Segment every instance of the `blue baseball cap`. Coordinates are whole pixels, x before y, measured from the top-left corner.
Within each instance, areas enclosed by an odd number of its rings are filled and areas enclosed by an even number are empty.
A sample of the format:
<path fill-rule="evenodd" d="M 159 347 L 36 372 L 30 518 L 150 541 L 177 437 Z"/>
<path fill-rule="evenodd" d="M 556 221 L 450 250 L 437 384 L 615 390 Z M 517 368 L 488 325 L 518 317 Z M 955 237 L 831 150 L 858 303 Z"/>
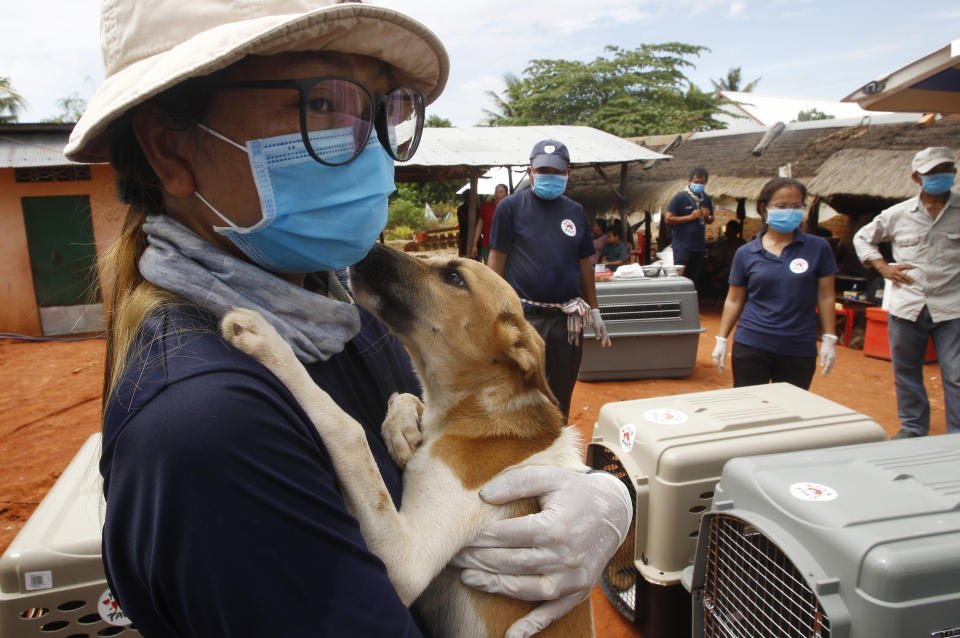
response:
<path fill-rule="evenodd" d="M 562 142 L 548 139 L 536 143 L 530 155 L 530 162 L 531 168 L 536 169 L 544 166 L 553 168 L 559 171 L 565 171 L 570 161 L 569 153 L 567 148 Z"/>

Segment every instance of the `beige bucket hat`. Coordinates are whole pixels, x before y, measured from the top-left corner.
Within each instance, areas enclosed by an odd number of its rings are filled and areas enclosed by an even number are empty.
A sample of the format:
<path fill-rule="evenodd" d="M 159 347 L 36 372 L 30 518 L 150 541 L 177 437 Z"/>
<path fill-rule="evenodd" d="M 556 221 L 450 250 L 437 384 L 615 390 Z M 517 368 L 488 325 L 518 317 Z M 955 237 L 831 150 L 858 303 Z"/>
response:
<path fill-rule="evenodd" d="M 203 76 L 226 67 L 250 54 L 267 55 L 290 51 L 323 50 L 366 55 L 377 58 L 410 75 L 432 103 L 442 91 L 448 78 L 449 62 L 443 43 L 428 28 L 400 12 L 354 0 L 101 0 L 101 50 L 107 79 L 97 90 L 72 133 L 63 153 L 72 161 L 90 163 L 108 162 L 106 132 L 109 124 L 131 108 L 189 78 Z"/>

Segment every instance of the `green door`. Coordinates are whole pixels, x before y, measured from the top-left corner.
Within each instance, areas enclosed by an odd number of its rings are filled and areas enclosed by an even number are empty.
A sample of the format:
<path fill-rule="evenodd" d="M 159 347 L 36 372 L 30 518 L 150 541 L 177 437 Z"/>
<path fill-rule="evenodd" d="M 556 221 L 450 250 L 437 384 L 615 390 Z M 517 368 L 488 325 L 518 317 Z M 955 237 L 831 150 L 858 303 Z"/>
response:
<path fill-rule="evenodd" d="M 74 196 L 28 197 L 21 198 L 37 303 L 39 307 L 72 306 L 95 304 L 101 302 L 89 196 Z"/>

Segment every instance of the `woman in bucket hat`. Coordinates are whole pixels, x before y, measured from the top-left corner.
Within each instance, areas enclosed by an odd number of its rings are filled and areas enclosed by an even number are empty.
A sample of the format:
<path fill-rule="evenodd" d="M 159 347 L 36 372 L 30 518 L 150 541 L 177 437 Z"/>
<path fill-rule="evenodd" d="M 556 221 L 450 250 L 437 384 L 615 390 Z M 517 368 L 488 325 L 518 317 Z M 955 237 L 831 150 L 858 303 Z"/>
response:
<path fill-rule="evenodd" d="M 109 259 L 114 275 L 106 365 L 101 469 L 107 503 L 102 551 L 108 580 L 123 609 L 144 636 L 420 636 L 421 630 L 393 590 L 382 563 L 366 549 L 355 521 L 344 507 L 326 449 L 301 409 L 273 375 L 219 339 L 215 322 L 229 305 L 258 309 L 275 325 L 322 387 L 369 431 L 368 439 L 395 500 L 399 500 L 401 477 L 377 435 L 391 392 L 419 392 L 405 352 L 376 319 L 355 308 L 335 271 L 362 259 L 384 226 L 395 161 L 408 160 L 418 145 L 425 106 L 442 92 L 448 73 L 447 53 L 435 35 L 415 20 L 387 8 L 329 0 L 103 0 L 101 20 L 102 48 L 107 77 L 74 130 L 65 152 L 75 162 L 111 162 L 118 175 L 118 195 L 130 208 Z M 630 501 L 619 481 L 608 476 L 537 468 L 507 474 L 498 483 L 499 499 L 538 496 L 544 511 L 483 534 L 486 547 L 465 549 L 457 560 L 469 585 L 529 600 L 547 600 L 514 626 L 510 635 L 531 635 L 586 597 L 629 524 Z"/>

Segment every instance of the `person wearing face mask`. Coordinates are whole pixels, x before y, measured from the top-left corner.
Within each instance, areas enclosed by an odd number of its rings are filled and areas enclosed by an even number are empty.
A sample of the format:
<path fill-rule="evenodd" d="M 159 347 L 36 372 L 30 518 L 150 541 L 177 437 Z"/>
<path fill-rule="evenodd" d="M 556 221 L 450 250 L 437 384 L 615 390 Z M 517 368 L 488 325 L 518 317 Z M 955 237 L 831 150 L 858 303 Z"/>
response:
<path fill-rule="evenodd" d="M 480 255 L 483 262 L 487 263 L 489 258 L 490 246 L 490 236 L 492 224 L 497 205 L 508 195 L 508 187 L 504 184 L 498 184 L 495 188 L 494 196 L 492 201 L 485 201 L 481 206 L 478 212 L 477 225 L 471 257 L 476 257 L 477 253 L 477 246 L 479 246 Z"/>
<path fill-rule="evenodd" d="M 369 445 L 398 508 L 403 478 L 378 434 L 392 392 L 420 393 L 408 356 L 382 324 L 353 304 L 342 269 L 365 256 L 382 230 L 394 181 L 394 162 L 409 160 L 418 147 L 426 104 L 439 96 L 450 65 L 442 43 L 425 26 L 394 10 L 348 0 L 264 0 L 171 2 L 103 0 L 101 27 L 106 77 L 71 134 L 65 153 L 74 162 L 111 162 L 127 215 L 108 262 L 112 275 L 104 388 L 101 470 L 106 506 L 102 545 L 106 578 L 121 607 L 142 634 L 152 638 L 302 636 L 422 636 L 417 620 L 394 591 L 382 562 L 367 549 L 356 521 L 347 510 L 327 451 L 313 424 L 283 385 L 256 361 L 229 345 L 217 334 L 217 321 L 230 306 L 256 309 L 277 328 L 318 385 L 365 428 Z M 587 597 L 615 547 L 608 529 L 626 534 L 631 503 L 625 487 L 611 475 L 532 467 L 533 472 L 508 472 L 486 487 L 499 502 L 535 497 L 544 511 L 484 532 L 483 547 L 461 551 L 466 585 L 539 603 L 511 632 L 528 637 Z M 561 532 L 532 549 L 527 542 L 546 521 Z M 591 533 L 562 533 L 587 522 Z"/>
<path fill-rule="evenodd" d="M 705 260 L 706 248 L 705 225 L 714 222 L 712 199 L 705 191 L 709 176 L 707 170 L 699 166 L 691 171 L 687 187 L 672 198 L 663 217 L 665 223 L 670 226 L 672 238 L 673 263 L 684 265 L 684 276 L 690 279 L 700 291 Z"/>
<path fill-rule="evenodd" d="M 524 305 L 525 316 L 545 341 L 546 373 L 549 385 L 565 418 L 569 415 L 570 401 L 582 359 L 581 333 L 584 326 L 593 325 L 597 340 L 605 347 L 611 345 L 597 304 L 592 257 L 595 251 L 591 230 L 582 205 L 563 195 L 570 172 L 570 156 L 566 146 L 557 140 L 544 140 L 534 144 L 527 173 L 532 186 L 507 197 L 498 205 L 492 228 L 489 267 L 506 279 L 516 291 Z"/>
<path fill-rule="evenodd" d="M 729 282 L 712 361 L 719 372 L 723 372 L 727 355 L 729 334 L 737 323 L 732 355 L 734 388 L 773 382 L 787 382 L 809 390 L 818 361 L 817 336 L 818 317 L 823 333 L 819 350 L 819 361 L 824 377 L 830 373 L 836 361 L 835 344 L 834 281 L 837 268 L 831 247 L 823 238 L 802 232 L 799 228 L 805 209 L 806 188 L 801 182 L 788 178 L 776 178 L 764 185 L 757 201 L 757 210 L 767 224 L 757 237 L 737 250 L 730 268 Z"/>
<path fill-rule="evenodd" d="M 923 367 L 928 340 L 932 338 L 942 375 L 947 432 L 960 432 L 960 196 L 953 190 L 957 169 L 955 153 L 947 147 L 930 147 L 919 152 L 913 157 L 911 178 L 921 189 L 918 195 L 884 210 L 855 234 L 854 245 L 859 259 L 893 283 L 889 292 L 888 336 L 895 381 L 900 429 L 892 438 L 908 438 L 928 435 L 930 425 L 930 406 L 924 383 Z M 887 263 L 878 248 L 880 242 L 891 242 L 895 263 Z"/>

